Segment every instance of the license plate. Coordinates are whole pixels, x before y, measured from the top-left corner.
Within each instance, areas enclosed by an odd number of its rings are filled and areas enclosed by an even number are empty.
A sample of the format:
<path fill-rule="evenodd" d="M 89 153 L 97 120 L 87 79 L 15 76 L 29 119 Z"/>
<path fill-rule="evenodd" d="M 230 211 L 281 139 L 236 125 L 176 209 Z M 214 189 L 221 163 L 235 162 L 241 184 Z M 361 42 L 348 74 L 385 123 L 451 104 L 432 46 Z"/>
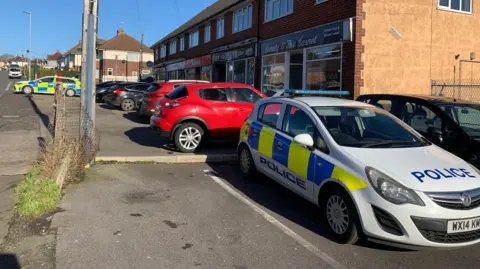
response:
<path fill-rule="evenodd" d="M 447 233 L 451 234 L 452 233 L 458 233 L 472 231 L 479 230 L 480 228 L 480 217 L 476 217 L 476 218 L 457 220 L 448 221 L 447 226 Z"/>

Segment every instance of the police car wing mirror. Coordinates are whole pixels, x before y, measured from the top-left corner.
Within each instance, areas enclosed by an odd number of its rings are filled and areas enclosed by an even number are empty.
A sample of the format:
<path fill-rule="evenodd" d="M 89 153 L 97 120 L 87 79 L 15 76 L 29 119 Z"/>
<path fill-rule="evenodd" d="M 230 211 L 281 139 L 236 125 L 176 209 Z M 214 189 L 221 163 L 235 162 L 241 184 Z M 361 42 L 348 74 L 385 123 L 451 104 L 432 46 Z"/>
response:
<path fill-rule="evenodd" d="M 296 143 L 310 148 L 314 146 L 314 141 L 311 135 L 307 134 L 300 134 L 294 137 L 294 142 L 296 142 Z"/>

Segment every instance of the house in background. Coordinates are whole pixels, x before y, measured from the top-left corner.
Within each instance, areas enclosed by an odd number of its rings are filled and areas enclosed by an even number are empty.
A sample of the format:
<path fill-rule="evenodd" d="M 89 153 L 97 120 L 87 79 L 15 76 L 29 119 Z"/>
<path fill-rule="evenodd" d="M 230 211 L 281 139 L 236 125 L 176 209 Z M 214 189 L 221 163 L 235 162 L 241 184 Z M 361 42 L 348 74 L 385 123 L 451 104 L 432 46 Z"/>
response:
<path fill-rule="evenodd" d="M 81 67 L 81 61 L 82 63 L 81 56 L 81 41 L 79 41 L 76 45 L 62 55 L 61 65 L 60 63 L 61 68 L 64 68 L 69 70 L 80 71 Z"/>
<path fill-rule="evenodd" d="M 62 56 L 62 55 L 58 49 L 54 54 L 48 54 L 47 57 L 47 62 L 46 67 L 51 69 L 60 67 L 59 66 L 58 61 Z"/>
<path fill-rule="evenodd" d="M 127 34 L 121 29 L 119 29 L 116 36 L 98 46 L 97 51 L 97 58 L 99 61 L 98 69 L 99 73 L 99 78 L 103 81 L 119 80 L 126 81 L 137 81 L 140 73 L 143 75 L 150 74 L 151 68 L 146 67 L 146 62 L 153 61 L 153 51 L 147 46 L 143 45 L 137 40 Z M 140 70 L 140 52 L 143 51 L 143 60 L 141 72 Z"/>

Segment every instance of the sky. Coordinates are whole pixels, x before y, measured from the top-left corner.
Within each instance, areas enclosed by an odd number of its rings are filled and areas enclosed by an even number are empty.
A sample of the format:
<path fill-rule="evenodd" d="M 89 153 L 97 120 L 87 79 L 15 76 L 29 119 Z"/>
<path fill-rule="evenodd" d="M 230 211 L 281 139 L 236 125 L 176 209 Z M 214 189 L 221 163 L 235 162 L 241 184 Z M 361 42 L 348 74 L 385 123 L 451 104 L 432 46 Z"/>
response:
<path fill-rule="evenodd" d="M 73 47 L 81 40 L 83 0 L 0 0 L 0 55 L 6 53 L 16 55 L 25 55 L 29 40 L 29 16 L 21 11 L 32 11 L 32 57 L 45 59 L 47 54 L 53 54 L 57 50 L 63 53 Z M 98 38 L 109 39 L 116 35 L 116 31 L 124 25 L 124 29 L 126 33 L 139 40 L 143 31 L 144 35 L 144 43 L 149 46 L 153 44 L 208 6 L 217 1 L 214 0 L 99 0 L 99 21 Z"/>

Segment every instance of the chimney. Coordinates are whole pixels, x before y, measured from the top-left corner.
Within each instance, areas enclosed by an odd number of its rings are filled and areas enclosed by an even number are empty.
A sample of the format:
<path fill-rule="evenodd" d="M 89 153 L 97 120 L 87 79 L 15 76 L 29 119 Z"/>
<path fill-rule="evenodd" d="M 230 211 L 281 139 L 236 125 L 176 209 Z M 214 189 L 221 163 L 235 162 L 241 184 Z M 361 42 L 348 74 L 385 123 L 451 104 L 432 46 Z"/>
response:
<path fill-rule="evenodd" d="M 123 34 L 125 34 L 124 30 L 122 29 L 118 29 L 117 32 L 117 36 Z"/>

